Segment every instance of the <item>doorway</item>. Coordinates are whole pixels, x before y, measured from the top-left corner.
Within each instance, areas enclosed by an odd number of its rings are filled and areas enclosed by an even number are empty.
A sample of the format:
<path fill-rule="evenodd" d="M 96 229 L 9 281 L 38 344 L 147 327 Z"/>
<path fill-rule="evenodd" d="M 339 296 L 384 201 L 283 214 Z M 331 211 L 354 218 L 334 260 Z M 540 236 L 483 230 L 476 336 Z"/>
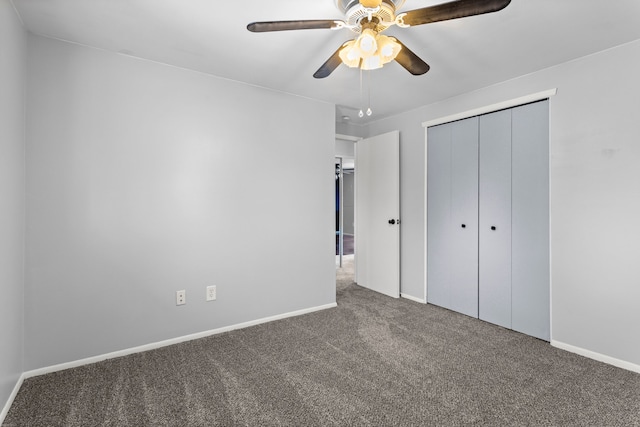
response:
<path fill-rule="evenodd" d="M 345 259 L 353 258 L 355 251 L 355 163 L 353 159 L 336 157 L 335 162 L 335 205 L 336 265 L 339 267 L 343 267 Z"/>
<path fill-rule="evenodd" d="M 355 228 L 355 143 L 361 138 L 344 135 L 336 135 L 335 144 L 335 234 L 336 244 L 335 248 L 336 264 L 336 290 L 339 292 L 355 282 Z"/>
<path fill-rule="evenodd" d="M 336 218 L 338 242 L 337 277 L 345 270 L 347 257 L 352 257 L 353 279 L 358 285 L 397 299 L 400 295 L 399 248 L 399 227 L 400 223 L 399 200 L 399 131 L 393 131 L 388 133 L 364 139 L 345 141 L 336 138 Z M 353 208 L 354 218 L 353 223 L 354 255 L 344 255 L 345 218 L 345 184 L 351 177 L 344 173 L 347 169 L 353 172 Z M 353 168 L 347 166 L 345 158 L 338 155 L 339 143 L 350 142 L 350 149 L 353 154 Z M 339 292 L 341 283 L 337 280 L 337 287 Z"/>

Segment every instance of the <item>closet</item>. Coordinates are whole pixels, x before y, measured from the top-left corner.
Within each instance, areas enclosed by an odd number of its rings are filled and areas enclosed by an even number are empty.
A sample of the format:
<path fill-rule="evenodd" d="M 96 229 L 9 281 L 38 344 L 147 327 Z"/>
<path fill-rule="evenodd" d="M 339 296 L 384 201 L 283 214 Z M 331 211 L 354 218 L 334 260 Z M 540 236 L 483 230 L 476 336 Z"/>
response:
<path fill-rule="evenodd" d="M 427 128 L 427 302 L 549 341 L 550 337 L 549 196 L 549 149 L 548 100 Z"/>

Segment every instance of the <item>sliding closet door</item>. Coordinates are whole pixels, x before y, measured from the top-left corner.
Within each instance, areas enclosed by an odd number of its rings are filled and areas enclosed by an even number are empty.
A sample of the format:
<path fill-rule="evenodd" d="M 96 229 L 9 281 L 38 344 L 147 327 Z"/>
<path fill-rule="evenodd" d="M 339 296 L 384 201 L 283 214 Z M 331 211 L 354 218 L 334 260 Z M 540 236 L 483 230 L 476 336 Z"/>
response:
<path fill-rule="evenodd" d="M 470 316 L 478 317 L 478 117 L 475 117 L 452 123 L 451 158 L 452 179 L 451 184 L 451 229 L 450 233 L 452 250 L 451 257 L 451 309 Z"/>
<path fill-rule="evenodd" d="M 478 317 L 478 236 L 478 117 L 432 127 L 427 130 L 427 205 L 427 254 L 427 302 L 432 303 L 474 317 Z"/>
<path fill-rule="evenodd" d="M 549 187 L 549 100 L 428 128 L 427 139 L 427 302 L 434 304 L 545 340 L 550 340 Z"/>
<path fill-rule="evenodd" d="M 450 286 L 452 265 L 450 232 L 451 228 L 451 135 L 452 125 L 450 123 L 427 128 L 427 255 L 427 302 L 450 309 Z"/>
<path fill-rule="evenodd" d="M 513 190 L 512 210 L 512 329 L 548 341 L 550 337 L 550 310 L 549 219 L 549 118 L 548 100 L 514 108 L 512 114 L 512 160 L 513 164 L 512 181 Z"/>
<path fill-rule="evenodd" d="M 511 150 L 511 110 L 505 110 L 481 116 L 479 126 L 480 132 L 479 171 L 479 318 L 507 328 L 511 328 Z"/>

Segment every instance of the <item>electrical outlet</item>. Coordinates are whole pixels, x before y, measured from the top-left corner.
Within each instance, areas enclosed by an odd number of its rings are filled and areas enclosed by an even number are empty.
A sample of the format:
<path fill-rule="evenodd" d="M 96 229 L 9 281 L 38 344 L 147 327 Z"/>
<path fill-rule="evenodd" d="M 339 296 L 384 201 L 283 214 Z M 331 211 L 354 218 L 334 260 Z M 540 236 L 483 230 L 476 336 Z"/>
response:
<path fill-rule="evenodd" d="M 176 291 L 176 305 L 182 305 L 186 304 L 186 291 L 184 290 L 178 290 L 180 291 Z"/>
<path fill-rule="evenodd" d="M 214 285 L 212 286 L 207 286 L 206 291 L 206 301 L 211 301 L 216 300 L 216 286 Z"/>

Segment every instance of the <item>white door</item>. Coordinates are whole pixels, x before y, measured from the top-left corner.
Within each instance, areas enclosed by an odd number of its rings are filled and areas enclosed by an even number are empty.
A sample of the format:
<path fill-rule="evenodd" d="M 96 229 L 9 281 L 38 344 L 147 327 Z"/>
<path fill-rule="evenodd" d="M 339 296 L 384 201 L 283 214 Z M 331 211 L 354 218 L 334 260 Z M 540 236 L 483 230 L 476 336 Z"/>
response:
<path fill-rule="evenodd" d="M 359 285 L 395 298 L 400 297 L 399 247 L 399 131 L 389 133 L 358 141 L 355 150 L 355 191 L 356 195 L 355 212 L 355 267 L 356 281 Z"/>

